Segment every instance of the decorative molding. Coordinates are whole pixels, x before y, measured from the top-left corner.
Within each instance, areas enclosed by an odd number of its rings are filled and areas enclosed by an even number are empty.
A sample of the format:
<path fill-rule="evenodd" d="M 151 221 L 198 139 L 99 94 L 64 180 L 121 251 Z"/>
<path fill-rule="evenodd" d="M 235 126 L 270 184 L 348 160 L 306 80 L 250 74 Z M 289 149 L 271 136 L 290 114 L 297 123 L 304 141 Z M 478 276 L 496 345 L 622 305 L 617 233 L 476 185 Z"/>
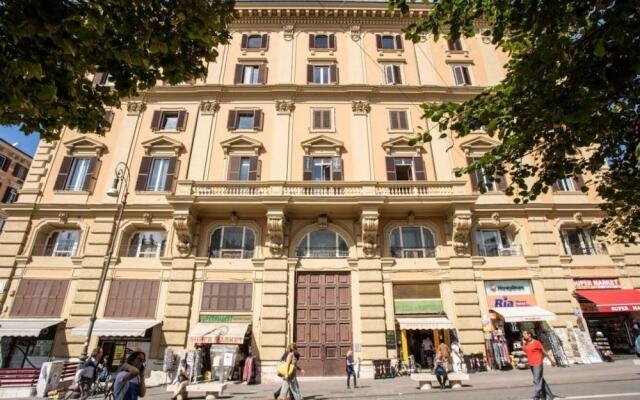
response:
<path fill-rule="evenodd" d="M 574 222 L 578 223 L 579 224 L 583 224 L 584 222 L 584 218 L 582 213 L 581 212 L 577 212 L 573 214 L 573 218 Z"/>
<path fill-rule="evenodd" d="M 275 102 L 275 106 L 276 110 L 279 114 L 283 114 L 284 113 L 288 114 L 294 111 L 295 109 L 295 103 L 291 100 L 276 100 Z"/>
<path fill-rule="evenodd" d="M 169 153 L 173 155 L 178 156 L 185 148 L 181 142 L 167 136 L 159 136 L 141 143 L 145 151 L 145 155 L 149 156 L 153 153 Z"/>
<path fill-rule="evenodd" d="M 408 215 L 407 216 L 407 222 L 410 224 L 414 224 L 415 222 L 415 215 L 413 211 L 409 211 Z"/>
<path fill-rule="evenodd" d="M 237 214 L 234 210 L 232 213 L 231 211 L 230 218 L 229 216 L 230 221 L 233 226 L 237 226 L 239 219 L 238 215 Z"/>
<path fill-rule="evenodd" d="M 491 220 L 496 224 L 500 224 L 500 216 L 498 212 L 494 212 L 491 216 Z"/>
<path fill-rule="evenodd" d="M 186 256 L 191 252 L 193 241 L 193 230 L 195 223 L 195 219 L 189 214 L 174 214 L 173 221 L 174 228 L 178 238 L 178 242 L 176 245 L 177 250 L 181 255 Z"/>
<path fill-rule="evenodd" d="M 224 155 L 229 155 L 232 151 L 253 152 L 257 157 L 264 148 L 262 143 L 257 140 L 244 135 L 240 135 L 224 141 L 220 143 L 223 149 Z"/>
<path fill-rule="evenodd" d="M 362 213 L 360 221 L 361 224 L 362 234 L 363 251 L 366 257 L 373 257 L 376 253 L 378 246 L 378 236 L 379 216 L 377 211 L 365 212 Z"/>
<path fill-rule="evenodd" d="M 351 39 L 354 41 L 359 41 L 361 38 L 362 33 L 360 25 L 351 25 L 350 27 L 350 31 Z"/>
<path fill-rule="evenodd" d="M 454 250 L 457 255 L 463 255 L 467 253 L 469 242 L 470 232 L 472 223 L 470 214 L 455 214 L 452 219 L 452 245 Z"/>
<path fill-rule="evenodd" d="M 289 41 L 293 40 L 294 36 L 294 29 L 295 25 L 293 24 L 283 25 L 284 40 Z"/>
<path fill-rule="evenodd" d="M 282 210 L 271 210 L 267 212 L 267 245 L 269 248 L 270 252 L 273 257 L 282 257 L 284 253 L 284 228 L 286 223 L 286 219 Z"/>
<path fill-rule="evenodd" d="M 334 138 L 324 135 L 320 135 L 304 141 L 300 144 L 303 148 L 306 155 L 310 155 L 312 153 L 322 154 L 326 154 L 330 153 L 336 156 L 340 156 L 344 147 L 344 143 Z"/>
<path fill-rule="evenodd" d="M 59 223 L 63 225 L 67 224 L 68 220 L 68 213 L 64 212 L 62 212 L 58 214 L 58 219 Z"/>
<path fill-rule="evenodd" d="M 152 214 L 147 212 L 143 214 L 143 219 L 145 224 L 150 225 L 152 222 L 153 218 Z"/>
<path fill-rule="evenodd" d="M 212 115 L 218 112 L 220 108 L 220 105 L 218 101 L 214 101 L 202 100 L 199 107 L 202 115 Z"/>
<path fill-rule="evenodd" d="M 364 115 L 368 114 L 371 110 L 370 102 L 366 101 L 358 100 L 353 100 L 351 106 L 352 104 L 352 110 L 355 115 Z"/>
<path fill-rule="evenodd" d="M 146 102 L 142 101 L 132 101 L 127 103 L 127 114 L 130 115 L 137 115 L 141 113 L 146 110 Z"/>
<path fill-rule="evenodd" d="M 67 150 L 67 155 L 71 156 L 74 155 L 91 154 L 91 155 L 95 154 L 96 157 L 100 158 L 107 146 L 95 140 L 90 137 L 85 135 L 79 138 L 74 139 L 63 143 Z"/>
<path fill-rule="evenodd" d="M 325 214 L 321 214 L 318 218 L 317 222 L 320 228 L 325 229 L 328 227 L 328 216 Z"/>
<path fill-rule="evenodd" d="M 402 153 L 414 153 L 419 157 L 425 150 L 423 146 L 417 143 L 413 145 L 410 143 L 412 139 L 407 136 L 400 136 L 395 138 L 390 139 L 382 143 L 382 146 L 385 151 L 387 155 Z"/>

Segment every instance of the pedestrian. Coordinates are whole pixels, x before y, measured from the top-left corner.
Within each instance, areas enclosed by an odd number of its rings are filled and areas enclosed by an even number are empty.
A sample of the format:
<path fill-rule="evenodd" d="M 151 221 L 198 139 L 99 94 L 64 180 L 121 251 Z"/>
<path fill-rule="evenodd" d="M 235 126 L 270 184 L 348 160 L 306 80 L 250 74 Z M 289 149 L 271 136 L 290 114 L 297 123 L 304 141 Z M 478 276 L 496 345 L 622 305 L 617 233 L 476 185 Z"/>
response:
<path fill-rule="evenodd" d="M 145 359 L 146 361 L 145 353 L 141 351 L 134 351 L 127 357 L 126 361 L 120 368 L 116 376 L 113 386 L 114 400 L 136 400 L 140 397 L 144 397 L 146 393 L 146 389 L 144 377 Z"/>
<path fill-rule="evenodd" d="M 89 393 L 92 386 L 97 379 L 98 373 L 102 366 L 101 361 L 103 354 L 102 348 L 95 348 L 92 353 L 90 357 L 86 360 L 83 366 L 82 371 L 80 375 L 80 380 L 81 390 L 87 394 Z"/>
<path fill-rule="evenodd" d="M 186 387 L 189 383 L 191 378 L 191 368 L 187 363 L 186 359 L 182 359 L 179 366 L 174 384 L 175 384 L 174 389 L 174 394 L 171 399 L 176 400 L 179 394 L 184 391 Z"/>
<path fill-rule="evenodd" d="M 421 345 L 423 352 L 423 366 L 429 368 L 433 365 L 434 347 L 433 342 L 430 337 L 426 336 L 422 341 Z"/>
<path fill-rule="evenodd" d="M 640 359 L 640 332 L 637 337 L 636 335 L 635 342 L 635 350 L 637 357 L 639 357 Z"/>
<path fill-rule="evenodd" d="M 281 387 L 274 394 L 274 399 L 303 400 L 303 396 L 301 395 L 297 378 L 297 372 L 304 373 L 304 371 L 298 365 L 300 355 L 298 352 L 296 343 L 290 343 L 287 347 L 286 357 L 283 355 L 284 360 L 282 361 L 286 363 L 286 371 L 291 370 L 290 366 L 293 365 L 291 372 L 288 376 L 283 377 L 283 381 Z"/>
<path fill-rule="evenodd" d="M 454 373 L 463 373 L 462 367 L 463 353 L 458 342 L 454 341 L 451 346 L 451 350 L 452 366 Z"/>
<path fill-rule="evenodd" d="M 345 358 L 346 362 L 347 384 L 347 388 L 350 388 L 350 379 L 352 375 L 353 377 L 353 385 L 354 389 L 357 388 L 356 373 L 354 368 L 355 364 L 352 350 L 348 350 L 347 354 Z"/>
<path fill-rule="evenodd" d="M 449 347 L 444 343 L 438 347 L 438 351 L 436 352 L 434 372 L 438 381 L 440 385 L 440 389 L 445 389 L 447 383 L 448 377 L 448 365 L 450 361 Z"/>
<path fill-rule="evenodd" d="M 552 392 L 545 380 L 543 376 L 543 361 L 544 357 L 548 358 L 552 366 L 556 365 L 555 360 L 547 354 L 542 345 L 541 342 L 534 338 L 531 332 L 527 330 L 523 330 L 523 345 L 522 347 L 527 356 L 528 361 L 533 377 L 533 386 L 534 384 L 532 399 L 535 400 L 552 400 L 556 397 Z"/>

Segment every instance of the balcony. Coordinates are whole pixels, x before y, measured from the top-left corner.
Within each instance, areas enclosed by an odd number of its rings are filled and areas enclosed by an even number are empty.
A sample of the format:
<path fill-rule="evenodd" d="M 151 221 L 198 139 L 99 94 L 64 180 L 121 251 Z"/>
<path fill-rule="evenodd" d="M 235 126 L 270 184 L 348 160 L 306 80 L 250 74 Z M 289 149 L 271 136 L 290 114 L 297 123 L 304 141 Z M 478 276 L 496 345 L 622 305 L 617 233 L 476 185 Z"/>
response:
<path fill-rule="evenodd" d="M 495 246 L 496 247 L 478 246 L 477 251 L 478 256 L 485 257 L 514 257 L 523 255 L 522 247 L 518 245 L 512 245 L 507 247 Z"/>

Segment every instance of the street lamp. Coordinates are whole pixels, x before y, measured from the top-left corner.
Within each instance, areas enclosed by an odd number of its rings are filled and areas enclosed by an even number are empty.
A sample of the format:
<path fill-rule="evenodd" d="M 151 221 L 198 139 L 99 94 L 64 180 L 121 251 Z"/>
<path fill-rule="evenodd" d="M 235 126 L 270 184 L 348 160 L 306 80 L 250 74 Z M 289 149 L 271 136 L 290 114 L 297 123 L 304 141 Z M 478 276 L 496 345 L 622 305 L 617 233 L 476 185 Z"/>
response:
<path fill-rule="evenodd" d="M 88 354 L 88 349 L 96 318 L 97 313 L 105 282 L 108 270 L 112 257 L 116 241 L 115 239 L 120 226 L 124 210 L 127 203 L 127 198 L 129 193 L 130 171 L 128 167 L 123 161 L 116 165 L 115 172 L 116 176 L 111 187 L 106 193 L 108 196 L 118 198 L 120 194 L 118 187 L 119 183 L 122 191 L 122 196 L 112 228 L 108 247 L 101 274 L 97 294 L 86 335 L 80 359 L 85 360 Z"/>

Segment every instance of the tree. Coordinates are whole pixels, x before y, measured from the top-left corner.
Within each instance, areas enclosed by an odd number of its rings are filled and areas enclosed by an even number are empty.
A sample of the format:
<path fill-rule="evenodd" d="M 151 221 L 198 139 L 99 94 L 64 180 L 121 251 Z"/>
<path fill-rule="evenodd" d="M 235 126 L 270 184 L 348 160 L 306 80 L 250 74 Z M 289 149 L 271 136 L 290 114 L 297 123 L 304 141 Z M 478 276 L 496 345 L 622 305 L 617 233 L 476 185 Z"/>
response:
<path fill-rule="evenodd" d="M 137 96 L 139 92 L 150 89 L 160 80 L 172 84 L 192 80 L 206 75 L 207 62 L 216 61 L 218 45 L 228 43 L 230 36 L 227 25 L 233 20 L 234 1 L 230 0 L 9 0 L 0 2 L 0 63 L 2 70 L 0 77 L 0 125 L 18 125 L 24 133 L 39 132 L 44 139 L 53 140 L 58 138 L 63 127 L 103 134 L 108 127 L 105 118 L 105 107 L 119 107 L 121 99 Z M 89 78 L 96 72 L 108 74 L 113 86 L 95 85 Z"/>
<path fill-rule="evenodd" d="M 498 85 L 488 88 L 476 97 L 461 103 L 422 104 L 425 118 L 434 122 L 439 129 L 463 137 L 480 130 L 499 139 L 501 144 L 467 167 L 456 170 L 458 176 L 482 168 L 490 175 L 509 176 L 507 194 L 513 196 L 516 203 L 534 200 L 560 178 L 590 173 L 586 183 L 592 185 L 603 200 L 601 206 L 606 216 L 599 225 L 599 232 L 621 243 L 636 242 L 640 231 L 640 103 L 640 9 L 636 1 L 526 0 L 507 2 L 491 0 L 445 0 L 437 2 L 422 0 L 430 6 L 429 14 L 405 28 L 406 37 L 418 42 L 421 34 L 432 34 L 436 41 L 443 33 L 449 39 L 480 34 L 490 37 L 493 44 L 510 55 L 505 79 Z M 406 12 L 409 6 L 407 0 L 390 0 L 390 8 L 397 7 Z M 430 131 L 419 132 L 418 141 L 431 141 Z"/>

